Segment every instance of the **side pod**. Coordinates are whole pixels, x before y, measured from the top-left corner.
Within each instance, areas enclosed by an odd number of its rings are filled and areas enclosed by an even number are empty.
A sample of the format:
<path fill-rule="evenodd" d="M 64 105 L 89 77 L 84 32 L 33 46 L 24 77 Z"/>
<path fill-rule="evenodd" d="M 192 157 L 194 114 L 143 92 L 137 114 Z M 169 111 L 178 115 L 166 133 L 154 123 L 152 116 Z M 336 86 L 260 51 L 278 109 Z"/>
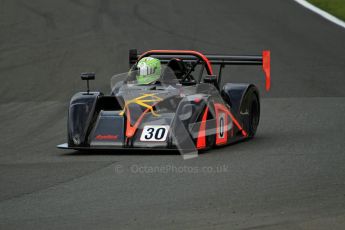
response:
<path fill-rule="evenodd" d="M 87 141 L 87 134 L 89 130 L 90 124 L 92 120 L 96 105 L 97 100 L 101 93 L 97 92 L 91 92 L 87 93 L 85 92 L 81 92 L 74 95 L 71 100 L 70 103 L 68 115 L 68 145 L 71 147 L 75 146 L 78 147 L 82 147 L 86 145 Z"/>

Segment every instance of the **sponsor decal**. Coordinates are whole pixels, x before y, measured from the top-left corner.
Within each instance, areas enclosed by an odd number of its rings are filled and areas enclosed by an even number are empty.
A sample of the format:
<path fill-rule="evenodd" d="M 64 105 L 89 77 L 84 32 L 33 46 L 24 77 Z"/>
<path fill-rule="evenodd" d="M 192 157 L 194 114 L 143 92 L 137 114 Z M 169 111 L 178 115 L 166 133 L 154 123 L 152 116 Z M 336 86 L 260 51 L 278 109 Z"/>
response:
<path fill-rule="evenodd" d="M 118 139 L 118 135 L 97 135 L 96 138 L 96 140 L 116 140 Z"/>

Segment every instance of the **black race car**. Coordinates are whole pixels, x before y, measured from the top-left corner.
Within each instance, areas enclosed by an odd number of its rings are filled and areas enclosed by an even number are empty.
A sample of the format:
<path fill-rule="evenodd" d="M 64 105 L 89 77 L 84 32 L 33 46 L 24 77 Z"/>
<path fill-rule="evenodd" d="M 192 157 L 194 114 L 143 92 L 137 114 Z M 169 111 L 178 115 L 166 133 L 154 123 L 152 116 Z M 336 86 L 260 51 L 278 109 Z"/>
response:
<path fill-rule="evenodd" d="M 252 84 L 239 83 L 226 83 L 220 89 L 222 69 L 227 65 L 262 65 L 266 79 L 266 90 L 270 89 L 270 51 L 263 51 L 262 55 L 252 56 L 205 55 L 197 51 L 183 50 L 151 50 L 139 55 L 136 50 L 129 50 L 129 61 L 131 68 L 129 72 L 113 76 L 111 80 L 111 91 L 109 95 L 98 92 L 89 92 L 89 80 L 95 79 L 95 73 L 81 73 L 82 80 L 87 80 L 87 91 L 75 94 L 71 99 L 68 114 L 68 142 L 56 147 L 64 149 L 89 150 L 142 149 L 158 149 L 162 150 L 171 149 L 178 150 L 185 156 L 195 156 L 198 150 L 203 150 L 225 145 L 242 140 L 254 137 L 259 123 L 260 113 L 260 102 L 258 88 Z M 159 80 L 155 84 L 141 85 L 135 81 L 136 71 L 136 65 L 140 59 L 149 56 L 159 59 L 164 66 Z M 213 72 L 212 66 L 220 65 L 218 76 Z"/>

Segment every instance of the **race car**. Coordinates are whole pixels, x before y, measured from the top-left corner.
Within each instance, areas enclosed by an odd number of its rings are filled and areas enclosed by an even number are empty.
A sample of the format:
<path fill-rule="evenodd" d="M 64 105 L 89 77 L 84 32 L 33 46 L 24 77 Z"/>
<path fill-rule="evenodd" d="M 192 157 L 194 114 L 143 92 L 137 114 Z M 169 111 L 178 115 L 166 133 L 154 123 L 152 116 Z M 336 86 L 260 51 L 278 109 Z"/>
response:
<path fill-rule="evenodd" d="M 222 83 L 222 69 L 228 65 L 261 65 L 265 75 L 266 85 L 266 90 L 270 90 L 270 51 L 263 51 L 261 55 L 244 55 L 240 56 L 222 55 L 207 55 L 191 50 L 151 50 L 140 54 L 135 50 L 129 50 L 129 57 L 130 71 L 111 77 L 111 90 L 108 95 L 98 92 L 89 92 L 89 80 L 95 80 L 95 73 L 81 73 L 81 79 L 87 81 L 87 91 L 78 93 L 73 96 L 70 102 L 67 125 L 68 131 L 67 143 L 56 146 L 63 149 L 88 150 L 108 150 L 125 149 L 129 150 L 138 149 L 178 150 L 183 154 L 195 154 L 199 151 L 225 145 L 254 137 L 258 127 L 260 116 L 260 104 L 259 91 L 255 85 L 244 83 Z M 218 75 L 214 74 L 213 67 L 219 65 Z"/>

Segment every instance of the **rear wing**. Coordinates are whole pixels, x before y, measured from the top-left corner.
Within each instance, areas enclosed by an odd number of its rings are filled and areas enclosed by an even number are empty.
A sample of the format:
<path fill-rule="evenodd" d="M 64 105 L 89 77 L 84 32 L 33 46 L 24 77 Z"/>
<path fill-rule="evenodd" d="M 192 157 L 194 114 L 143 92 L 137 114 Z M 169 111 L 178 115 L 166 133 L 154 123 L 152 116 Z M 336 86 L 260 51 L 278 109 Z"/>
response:
<path fill-rule="evenodd" d="M 208 75 L 214 75 L 212 65 L 220 65 L 219 75 L 217 81 L 219 86 L 221 80 L 221 72 L 223 68 L 227 65 L 261 65 L 263 69 L 265 75 L 266 85 L 266 90 L 269 91 L 271 83 L 270 70 L 270 51 L 266 50 L 262 52 L 262 55 L 242 55 L 238 56 L 228 55 L 213 55 L 203 54 L 199 52 L 190 50 L 151 50 L 141 54 L 138 54 L 136 49 L 131 49 L 133 50 L 129 50 L 129 62 L 130 66 L 131 66 L 144 57 L 151 56 L 160 59 L 161 63 L 165 64 L 169 62 L 172 58 L 180 58 L 184 61 L 189 62 L 194 62 L 199 60 L 203 62 L 207 71 Z"/>

